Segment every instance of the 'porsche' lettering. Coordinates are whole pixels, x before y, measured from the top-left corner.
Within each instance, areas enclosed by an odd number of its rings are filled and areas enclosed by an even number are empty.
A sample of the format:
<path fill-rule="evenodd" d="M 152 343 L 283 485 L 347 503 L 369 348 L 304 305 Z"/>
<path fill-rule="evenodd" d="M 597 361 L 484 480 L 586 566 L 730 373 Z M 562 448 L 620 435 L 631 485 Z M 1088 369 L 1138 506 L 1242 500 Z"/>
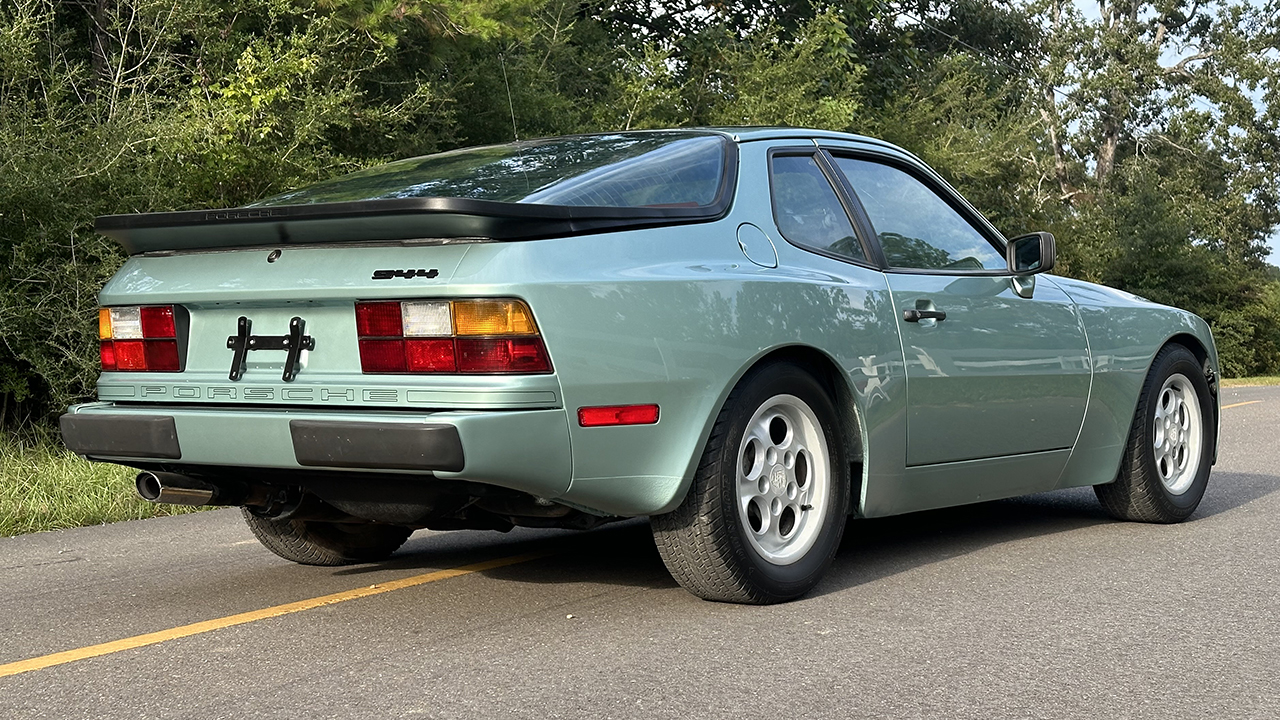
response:
<path fill-rule="evenodd" d="M 175 386 L 172 393 L 174 398 L 189 399 L 201 398 L 201 389 L 197 387 L 181 386 Z"/>
<path fill-rule="evenodd" d="M 275 396 L 275 388 L 252 387 L 248 387 L 244 389 L 243 399 L 248 400 L 274 400 Z"/>
<path fill-rule="evenodd" d="M 439 270 L 434 268 L 429 270 L 425 269 L 412 269 L 400 270 L 390 269 L 373 271 L 372 280 L 386 280 L 393 279 L 398 277 L 407 279 L 420 278 L 433 279 L 439 275 Z"/>
<path fill-rule="evenodd" d="M 328 388 L 321 388 L 321 401 L 339 400 L 349 402 L 355 402 L 355 390 L 351 388 L 340 390 L 335 390 Z"/>
<path fill-rule="evenodd" d="M 262 210 L 243 210 L 237 211 L 227 210 L 205 213 L 205 221 L 214 220 L 228 220 L 261 219 L 285 215 L 283 212 L 277 212 L 270 209 L 264 209 Z"/>
<path fill-rule="evenodd" d="M 314 389 L 310 388 L 283 388 L 281 394 L 282 400 L 291 401 L 310 401 L 314 399 Z"/>
<path fill-rule="evenodd" d="M 216 399 L 220 397 L 233 400 L 237 397 L 236 388 L 232 387 L 210 387 L 208 390 L 208 399 Z"/>
<path fill-rule="evenodd" d="M 163 396 L 167 394 L 167 387 L 163 386 L 147 386 L 145 385 L 141 387 L 141 394 L 143 398 Z"/>

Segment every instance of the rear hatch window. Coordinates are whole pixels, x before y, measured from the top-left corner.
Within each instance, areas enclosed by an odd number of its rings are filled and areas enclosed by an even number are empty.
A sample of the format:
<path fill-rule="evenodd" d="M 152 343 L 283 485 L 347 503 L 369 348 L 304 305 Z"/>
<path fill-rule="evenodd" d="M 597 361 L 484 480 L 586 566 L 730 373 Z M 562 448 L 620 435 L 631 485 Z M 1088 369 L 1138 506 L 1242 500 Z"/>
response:
<path fill-rule="evenodd" d="M 308 204 L 420 198 L 457 198 L 510 203 L 586 207 L 664 208 L 698 208 L 712 206 L 720 196 L 725 177 L 728 139 L 720 135 L 685 131 L 622 133 L 558 138 L 463 149 L 398 161 L 322 182 L 257 202 L 248 207 L 298 206 Z"/>

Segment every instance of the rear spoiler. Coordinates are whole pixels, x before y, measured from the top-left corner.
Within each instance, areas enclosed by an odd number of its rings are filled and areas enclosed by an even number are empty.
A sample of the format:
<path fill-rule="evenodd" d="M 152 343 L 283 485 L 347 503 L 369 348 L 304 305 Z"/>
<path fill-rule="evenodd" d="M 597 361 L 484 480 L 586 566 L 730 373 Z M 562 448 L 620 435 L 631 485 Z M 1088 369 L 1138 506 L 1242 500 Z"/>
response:
<path fill-rule="evenodd" d="M 95 220 L 95 230 L 117 241 L 131 255 L 154 252 L 319 243 L 339 243 L 458 238 L 481 238 L 495 240 L 527 240 L 714 220 L 724 215 L 729 205 L 729 193 L 723 193 L 714 205 L 691 207 L 588 207 L 511 203 L 461 198 L 410 198 L 284 206 L 239 208 L 102 216 Z"/>

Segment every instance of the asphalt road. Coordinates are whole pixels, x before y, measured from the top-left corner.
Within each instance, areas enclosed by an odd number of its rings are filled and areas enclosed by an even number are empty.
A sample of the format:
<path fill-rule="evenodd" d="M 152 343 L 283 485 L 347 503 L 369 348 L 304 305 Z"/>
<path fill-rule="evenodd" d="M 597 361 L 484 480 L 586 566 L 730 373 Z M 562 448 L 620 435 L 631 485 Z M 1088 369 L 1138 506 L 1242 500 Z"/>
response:
<path fill-rule="evenodd" d="M 1279 388 L 1243 388 L 1224 392 L 1225 409 L 1222 452 L 1205 500 L 1191 521 L 1172 527 L 1109 521 L 1087 488 L 896 518 L 853 522 L 827 580 L 811 596 L 779 607 L 746 607 L 700 602 L 667 577 L 642 521 L 585 533 L 516 531 L 509 534 L 420 532 L 388 563 L 337 569 L 300 567 L 278 559 L 257 545 L 234 509 L 0 540 L 0 675 L 7 664 L 355 589 L 379 593 L 0 678 L 0 718 L 562 718 L 1081 718 L 1280 718 L 1280 522 Z M 424 573 L 542 551 L 550 556 L 444 579 Z M 409 588 L 386 584 L 417 577 Z"/>

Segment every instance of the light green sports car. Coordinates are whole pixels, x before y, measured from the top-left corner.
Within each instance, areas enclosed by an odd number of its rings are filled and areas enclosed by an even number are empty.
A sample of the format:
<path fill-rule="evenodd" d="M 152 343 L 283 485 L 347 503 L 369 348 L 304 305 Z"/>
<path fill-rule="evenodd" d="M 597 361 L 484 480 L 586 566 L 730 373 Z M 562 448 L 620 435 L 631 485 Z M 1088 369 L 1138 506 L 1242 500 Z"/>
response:
<path fill-rule="evenodd" d="M 393 553 L 415 528 L 591 527 L 618 518 L 650 516 L 658 550 L 679 584 L 706 599 L 767 604 L 796 597 L 815 587 L 838 547 L 847 517 L 883 516 L 1077 486 L 1094 486 L 1104 507 L 1119 519 L 1174 523 L 1191 515 L 1203 495 L 1218 444 L 1217 355 L 1208 326 L 1198 316 L 1108 288 L 1052 275 L 1055 239 L 1044 232 L 1008 240 L 925 164 L 897 147 L 870 138 L 811 130 L 728 128 L 585 135 L 460 150 L 390 163 L 234 209 L 100 217 L 96 227 L 122 244 L 131 257 L 101 293 L 99 402 L 75 406 L 60 420 L 66 445 L 82 456 L 139 468 L 138 492 L 156 502 L 242 506 L 249 526 L 268 549 L 297 563 L 334 564 L 379 560 Z"/>

